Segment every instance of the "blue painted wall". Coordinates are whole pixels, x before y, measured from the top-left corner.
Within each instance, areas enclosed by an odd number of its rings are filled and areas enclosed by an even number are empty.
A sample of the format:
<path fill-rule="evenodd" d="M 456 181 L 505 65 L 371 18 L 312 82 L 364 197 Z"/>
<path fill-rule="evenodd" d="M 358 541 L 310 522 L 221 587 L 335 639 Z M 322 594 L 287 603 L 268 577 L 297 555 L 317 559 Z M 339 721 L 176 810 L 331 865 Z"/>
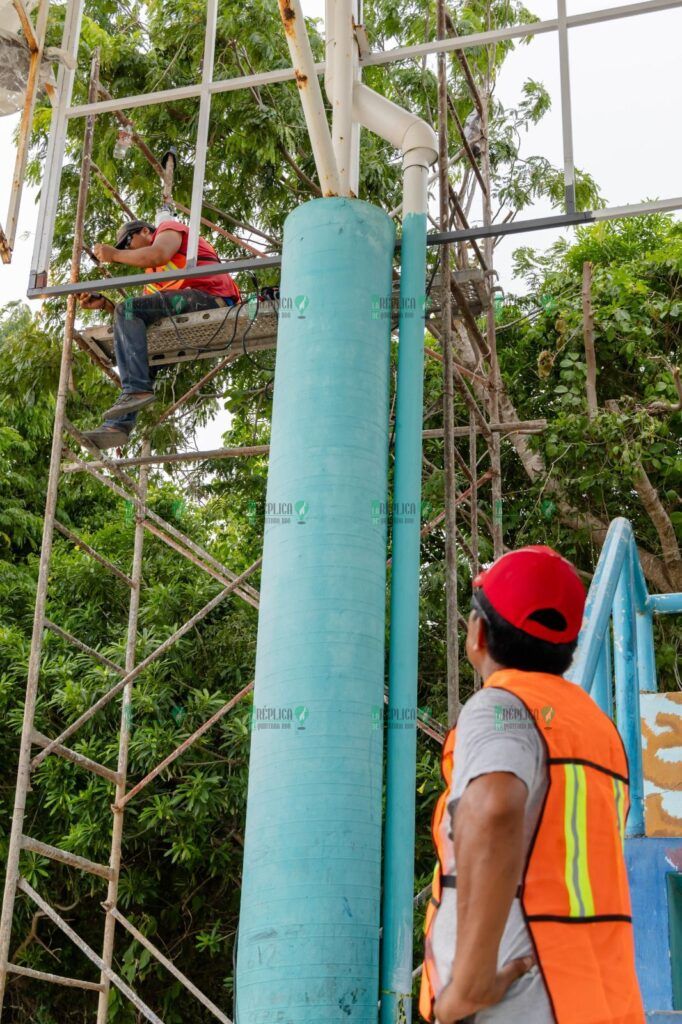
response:
<path fill-rule="evenodd" d="M 375 1024 L 377 1017 L 381 839 L 389 373 L 393 223 L 381 210 L 359 201 L 329 198 L 300 206 L 286 221 L 260 608 L 236 986 L 237 1024 Z"/>
<path fill-rule="evenodd" d="M 674 866 L 682 861 L 682 839 L 643 838 L 626 839 L 625 850 L 631 892 L 637 971 L 646 1011 L 672 1011 L 672 984 L 669 945 L 669 931 L 665 874 L 680 869 Z"/>

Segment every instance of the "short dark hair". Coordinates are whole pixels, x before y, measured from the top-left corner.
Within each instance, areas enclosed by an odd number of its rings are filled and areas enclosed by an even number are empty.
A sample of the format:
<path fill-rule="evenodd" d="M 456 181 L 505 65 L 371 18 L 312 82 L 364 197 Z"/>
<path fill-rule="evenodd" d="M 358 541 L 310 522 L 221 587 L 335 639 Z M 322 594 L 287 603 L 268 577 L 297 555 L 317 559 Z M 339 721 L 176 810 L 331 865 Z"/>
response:
<path fill-rule="evenodd" d="M 496 611 L 482 590 L 476 589 L 472 598 L 472 609 L 484 620 L 488 648 L 493 659 L 501 665 L 508 668 L 562 675 L 570 665 L 577 644 L 577 640 L 557 644 L 531 636 L 511 624 Z M 552 628 L 551 622 L 544 623 Z"/>

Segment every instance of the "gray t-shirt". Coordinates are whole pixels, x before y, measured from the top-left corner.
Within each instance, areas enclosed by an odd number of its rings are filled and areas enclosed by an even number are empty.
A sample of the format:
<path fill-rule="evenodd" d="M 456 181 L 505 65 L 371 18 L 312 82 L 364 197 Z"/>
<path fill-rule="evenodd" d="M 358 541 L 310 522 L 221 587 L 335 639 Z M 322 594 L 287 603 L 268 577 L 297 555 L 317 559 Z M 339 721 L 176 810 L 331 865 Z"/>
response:
<path fill-rule="evenodd" d="M 526 785 L 528 792 L 523 830 L 526 853 L 535 831 L 548 783 L 544 746 L 534 723 L 521 701 L 509 692 L 493 688 L 484 688 L 474 695 L 461 712 L 457 726 L 455 766 L 448 806 L 455 825 L 457 804 L 469 782 L 482 775 L 500 771 L 513 773 Z M 537 965 L 511 985 L 502 1002 L 474 1015 L 475 1024 L 552 1024 L 554 1020 L 546 990 L 539 970 Z M 437 973 L 444 985 L 449 979 L 454 957 L 456 936 L 456 889 L 445 888 L 431 933 Z M 532 952 L 532 945 L 519 900 L 514 898 L 500 945 L 498 959 L 499 966 Z M 456 872 L 453 849 L 448 871 Z"/>

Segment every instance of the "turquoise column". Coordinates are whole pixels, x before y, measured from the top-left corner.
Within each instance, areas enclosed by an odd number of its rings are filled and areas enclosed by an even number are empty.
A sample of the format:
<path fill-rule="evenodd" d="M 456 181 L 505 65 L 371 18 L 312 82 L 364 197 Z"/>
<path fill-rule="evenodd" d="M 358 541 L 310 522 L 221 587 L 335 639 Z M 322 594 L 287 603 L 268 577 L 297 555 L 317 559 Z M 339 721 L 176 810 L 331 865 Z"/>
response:
<path fill-rule="evenodd" d="M 398 375 L 396 411 L 391 581 L 389 700 L 387 735 L 387 764 L 382 965 L 381 976 L 381 1024 L 405 1024 L 411 1020 L 416 776 L 416 724 L 419 612 L 421 492 L 426 251 L 426 214 L 409 213 L 404 217 L 402 235 Z"/>
<path fill-rule="evenodd" d="M 298 207 L 286 220 L 265 532 L 236 983 L 236 1024 L 375 1024 L 377 1018 L 381 845 L 387 474 L 391 273 L 395 227 L 383 211 L 357 200 L 327 198 Z"/>

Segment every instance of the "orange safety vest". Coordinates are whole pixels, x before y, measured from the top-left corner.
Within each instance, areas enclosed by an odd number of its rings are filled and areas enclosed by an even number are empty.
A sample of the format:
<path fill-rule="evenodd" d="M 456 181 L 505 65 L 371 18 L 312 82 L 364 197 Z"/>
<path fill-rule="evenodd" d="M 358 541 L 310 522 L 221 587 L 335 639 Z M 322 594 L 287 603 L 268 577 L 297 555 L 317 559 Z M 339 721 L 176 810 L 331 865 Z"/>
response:
<path fill-rule="evenodd" d="M 187 279 L 177 279 L 172 281 L 156 282 L 145 285 L 143 291 L 144 294 L 151 294 L 156 292 L 180 290 L 188 287 Z M 162 266 L 146 268 L 145 273 L 150 274 L 169 270 L 184 269 L 186 265 L 186 257 L 178 254 Z"/>
<path fill-rule="evenodd" d="M 633 930 L 623 842 L 629 802 L 627 757 L 618 730 L 587 693 L 577 685 L 553 675 L 506 670 L 495 672 L 484 686 L 511 692 L 525 705 L 530 726 L 537 728 L 545 747 L 549 785 L 521 880 L 520 901 L 557 1024 L 644 1024 L 645 1017 L 635 971 Z M 442 824 L 447 805 L 454 764 L 455 730 L 449 732 L 443 747 L 442 769 L 447 788 L 438 800 L 431 825 L 438 859 L 425 925 L 425 953 L 418 1009 L 426 1021 L 433 1021 L 433 1003 L 444 982 L 437 975 L 429 934 L 442 894 L 441 865 L 446 864 Z"/>
<path fill-rule="evenodd" d="M 183 278 L 171 281 L 149 283 L 143 290 L 144 294 L 195 288 L 212 295 L 224 298 L 232 297 L 238 303 L 241 297 L 236 283 L 227 273 L 210 277 Z M 147 268 L 146 273 L 150 274 L 162 271 L 184 269 L 187 265 L 186 247 L 189 233 L 186 225 L 169 219 L 157 227 L 152 240 L 156 238 L 163 228 L 176 230 L 183 236 L 180 248 L 170 261 L 161 266 Z M 206 266 L 220 262 L 220 257 L 212 244 L 203 238 L 198 239 L 197 266 Z"/>

